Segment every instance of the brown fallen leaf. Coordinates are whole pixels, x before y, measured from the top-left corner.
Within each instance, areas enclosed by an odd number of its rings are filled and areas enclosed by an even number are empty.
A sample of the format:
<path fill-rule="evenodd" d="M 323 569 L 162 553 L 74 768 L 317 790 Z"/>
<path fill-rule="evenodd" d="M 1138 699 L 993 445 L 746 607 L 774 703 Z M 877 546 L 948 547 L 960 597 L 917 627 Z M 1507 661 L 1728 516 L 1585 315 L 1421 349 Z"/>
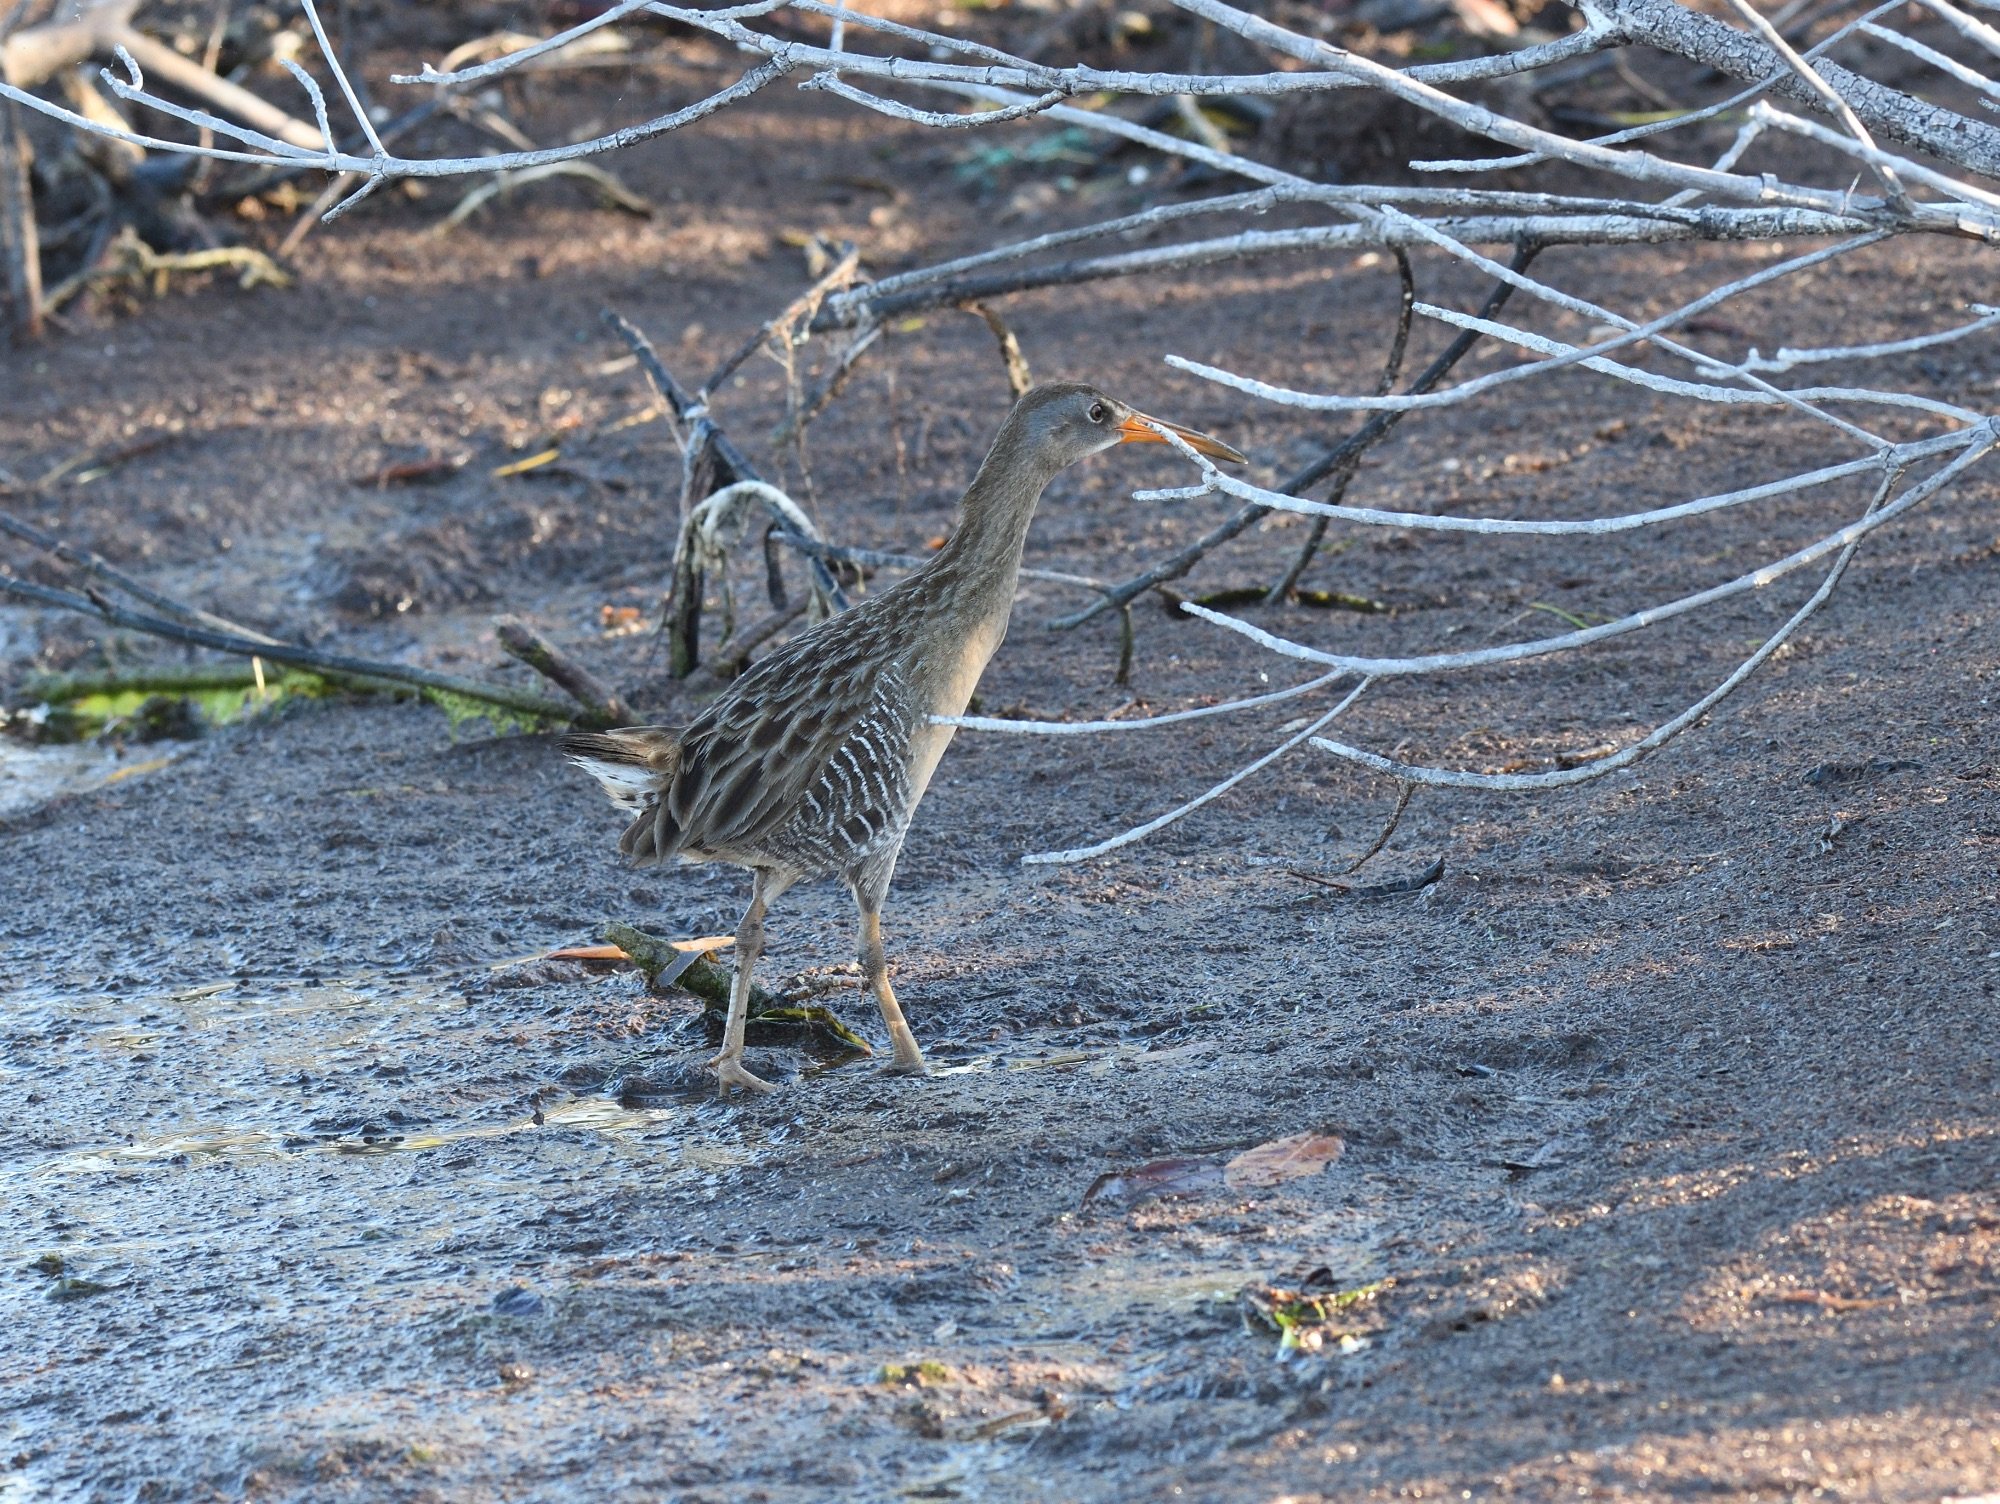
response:
<path fill-rule="evenodd" d="M 616 962 L 631 960 L 626 952 L 617 946 L 607 945 L 590 945 L 558 948 L 547 953 L 546 959 L 557 960 L 602 961 Z"/>
<path fill-rule="evenodd" d="M 1100 1175 L 1084 1193 L 1083 1203 L 1129 1206 L 1151 1198 L 1186 1198 L 1220 1190 L 1262 1189 L 1321 1172 L 1341 1156 L 1345 1146 L 1339 1137 L 1305 1132 L 1256 1146 L 1225 1160 L 1219 1155 L 1170 1157 Z"/>
<path fill-rule="evenodd" d="M 1259 1145 L 1232 1158 L 1223 1168 L 1224 1183 L 1231 1189 L 1263 1188 L 1322 1173 L 1344 1153 L 1344 1142 L 1336 1136 L 1304 1132 Z"/>

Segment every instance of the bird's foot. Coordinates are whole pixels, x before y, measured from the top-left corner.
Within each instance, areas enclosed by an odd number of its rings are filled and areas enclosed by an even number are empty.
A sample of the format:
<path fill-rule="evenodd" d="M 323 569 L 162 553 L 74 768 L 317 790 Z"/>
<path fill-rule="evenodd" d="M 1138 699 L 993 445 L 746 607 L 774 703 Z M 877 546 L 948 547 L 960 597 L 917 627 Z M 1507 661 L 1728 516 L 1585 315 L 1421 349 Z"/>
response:
<path fill-rule="evenodd" d="M 726 1096 L 732 1088 L 740 1088 L 753 1095 L 767 1094 L 775 1090 L 775 1086 L 752 1073 L 741 1062 L 741 1055 L 725 1053 L 709 1061 L 709 1068 L 717 1075 L 717 1096 Z"/>
<path fill-rule="evenodd" d="M 880 1067 L 881 1074 L 922 1077 L 930 1075 L 928 1065 L 912 1034 L 906 1028 L 900 1032 L 892 1031 L 893 1056 L 891 1060 Z"/>

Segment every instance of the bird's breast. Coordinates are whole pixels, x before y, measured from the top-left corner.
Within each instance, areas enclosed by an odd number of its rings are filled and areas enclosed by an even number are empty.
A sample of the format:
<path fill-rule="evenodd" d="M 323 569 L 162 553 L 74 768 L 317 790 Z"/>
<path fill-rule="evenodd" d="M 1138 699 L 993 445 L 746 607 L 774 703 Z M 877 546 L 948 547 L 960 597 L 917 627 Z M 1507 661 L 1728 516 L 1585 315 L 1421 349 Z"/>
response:
<path fill-rule="evenodd" d="M 964 714 L 985 668 L 1005 637 L 1008 619 L 1003 615 L 996 620 L 982 621 L 950 648 L 930 655 L 917 665 L 923 684 L 925 714 L 913 733 L 909 763 L 910 807 L 915 808 L 958 728 L 933 723 L 932 716 L 956 716 Z"/>

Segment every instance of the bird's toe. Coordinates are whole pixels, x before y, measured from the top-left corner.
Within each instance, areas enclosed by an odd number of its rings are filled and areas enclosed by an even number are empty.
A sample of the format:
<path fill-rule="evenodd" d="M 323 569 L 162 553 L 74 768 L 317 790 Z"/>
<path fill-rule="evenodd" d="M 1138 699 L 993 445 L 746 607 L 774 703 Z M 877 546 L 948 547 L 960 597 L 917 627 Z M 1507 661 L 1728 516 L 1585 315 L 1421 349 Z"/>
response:
<path fill-rule="evenodd" d="M 718 1084 L 718 1095 L 727 1095 L 731 1088 L 740 1088 L 752 1094 L 766 1094 L 775 1090 L 775 1085 L 762 1079 L 743 1066 L 739 1057 L 722 1056 L 709 1063 L 716 1075 Z"/>

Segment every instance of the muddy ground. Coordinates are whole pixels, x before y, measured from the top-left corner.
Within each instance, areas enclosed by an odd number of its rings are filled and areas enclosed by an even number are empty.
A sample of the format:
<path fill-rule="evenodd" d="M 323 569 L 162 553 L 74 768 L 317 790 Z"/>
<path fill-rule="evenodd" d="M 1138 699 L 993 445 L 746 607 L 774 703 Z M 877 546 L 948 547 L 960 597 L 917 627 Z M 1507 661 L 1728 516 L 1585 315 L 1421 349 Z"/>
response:
<path fill-rule="evenodd" d="M 61 764 L 0 821 L 0 1143 L 0 1500 L 1225 1500 L 1562 1497 L 1932 1500 L 2000 1491 L 2000 1028 L 1995 485 L 1991 468 L 1872 541 L 1826 613 L 1714 720 L 1635 769 L 1555 797 L 1420 794 L 1363 881 L 1446 867 L 1419 895 L 1354 899 L 1296 874 L 1336 875 L 1381 829 L 1395 791 L 1303 752 L 1145 844 L 1069 869 L 1019 864 L 1164 810 L 1272 744 L 1294 710 L 1086 742 L 962 734 L 912 833 L 888 915 L 898 989 L 938 1072 L 918 1083 L 772 1045 L 757 1065 L 789 1083 L 768 1100 L 716 1104 L 697 1085 L 707 1037 L 685 1000 L 648 997 L 635 974 L 521 960 L 624 920 L 681 936 L 733 928 L 740 873 L 622 871 L 613 813 L 541 736 L 459 725 L 423 702 L 301 700 L 206 736 Z M 506 678 L 489 617 L 515 610 L 656 706 L 666 692 L 650 635 L 604 636 L 603 606 L 653 608 L 665 575 L 676 463 L 659 423 L 603 432 L 647 400 L 597 316 L 614 304 L 696 376 L 803 284 L 796 230 L 856 238 L 878 272 L 1140 199 L 1121 164 L 1052 202 L 962 167 L 972 152 L 781 89 L 615 164 L 663 213 L 629 221 L 548 186 L 439 240 L 444 203 L 384 201 L 306 242 L 293 292 L 194 286 L 0 356 L 0 464 L 22 478 L 164 429 L 172 442 L 15 505 L 170 590 L 353 651 Z M 1396 285 L 1378 258 L 1236 266 L 1156 287 L 1095 286 L 1006 303 L 1037 375 L 1076 374 L 1243 447 L 1259 477 L 1283 474 L 1327 433 L 1167 369 L 1169 351 L 1332 390 L 1371 385 Z M 1728 488 L 1826 454 L 1819 432 L 1576 378 L 1413 424 L 1362 471 L 1356 500 L 1580 516 Z M 1251 609 L 1272 630 L 1383 653 L 1536 634 L 1734 575 L 1865 500 L 1826 492 L 1614 540 L 1521 546 L 1366 532 L 1317 565 L 1307 583 L 1379 598 L 1386 614 Z M 1461 765 L 1542 767 L 1660 720 L 1719 678 L 1804 595 L 1791 585 L 1593 655 L 1380 692 L 1340 722 L 1352 742 Z M 842 541 L 915 550 L 937 534 L 1008 397 L 986 328 L 954 312 L 894 332 L 811 436 L 818 515 Z M 1131 688 L 1115 686 L 1116 629 L 1045 630 L 1076 594 L 1031 582 L 983 690 L 987 707 L 1056 718 L 1175 708 L 1292 679 L 1249 644 L 1142 603 Z M 1813 274 L 1798 300 L 1733 313 L 1764 347 L 1905 335 L 1990 283 L 1990 252 L 1894 245 Z M 1171 457 L 1112 453 L 1053 487 L 1028 562 L 1113 578 L 1212 524 L 1221 503 L 1134 504 L 1128 492 L 1178 475 Z M 1310 1129 L 1346 1142 L 1326 1172 L 1277 1186 L 1128 1202 L 1085 1194 L 1108 1170 L 1234 1151 Z M 880 1036 L 851 978 L 845 897 L 825 887 L 788 894 L 773 920 L 770 981 L 811 972 L 845 1018 Z M 1759 253 L 1675 248 L 1543 261 L 1566 284 L 1637 314 Z M 0 612 L 5 676 L 142 661 L 159 647 L 12 607 Z M 1244 1292 L 1376 1285 L 1300 1354 L 1245 1317 Z M 2000 369 L 1991 337 L 1890 365 L 1894 382 L 1987 407 Z M 798 466 L 767 447 L 783 384 L 761 360 L 717 414 L 795 488 Z M 1270 580 L 1303 534 L 1274 524 L 1217 555 L 1190 589 Z M 527 112 L 547 137 L 663 82 L 634 73 Z M 445 485 L 380 489 L 351 481 L 425 453 L 469 457 Z M 555 432 L 576 463 L 496 481 Z M 1425 292 L 1469 306 L 1476 282 L 1425 262 Z"/>

